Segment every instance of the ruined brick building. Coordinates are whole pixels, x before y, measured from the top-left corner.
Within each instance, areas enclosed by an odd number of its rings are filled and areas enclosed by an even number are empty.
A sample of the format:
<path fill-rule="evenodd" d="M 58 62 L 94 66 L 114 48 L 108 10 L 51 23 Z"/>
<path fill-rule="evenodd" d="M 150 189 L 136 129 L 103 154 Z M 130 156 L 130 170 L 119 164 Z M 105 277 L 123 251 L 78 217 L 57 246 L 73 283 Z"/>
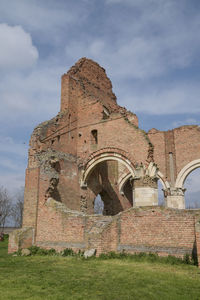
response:
<path fill-rule="evenodd" d="M 112 85 L 103 68 L 90 59 L 82 58 L 62 77 L 61 92 L 61 104 L 60 111 L 56 117 L 36 127 L 31 137 L 28 164 L 26 175 L 23 228 L 10 235 L 9 252 L 35 244 L 42 247 L 61 249 L 65 248 L 84 249 L 95 248 L 98 254 L 103 252 L 124 250 L 130 252 L 150 251 L 165 255 L 169 254 L 181 256 L 186 253 L 200 252 L 200 210 L 185 210 L 184 189 L 184 181 L 190 172 L 200 166 L 200 130 L 198 126 L 185 126 L 165 132 L 153 129 L 148 132 L 141 130 L 138 126 L 138 119 L 136 115 L 117 104 L 115 95 L 112 90 Z M 99 194 L 104 204 L 103 215 L 94 214 L 94 200 Z M 157 183 L 159 179 L 162 183 L 165 202 L 165 207 L 158 207 L 158 192 Z"/>

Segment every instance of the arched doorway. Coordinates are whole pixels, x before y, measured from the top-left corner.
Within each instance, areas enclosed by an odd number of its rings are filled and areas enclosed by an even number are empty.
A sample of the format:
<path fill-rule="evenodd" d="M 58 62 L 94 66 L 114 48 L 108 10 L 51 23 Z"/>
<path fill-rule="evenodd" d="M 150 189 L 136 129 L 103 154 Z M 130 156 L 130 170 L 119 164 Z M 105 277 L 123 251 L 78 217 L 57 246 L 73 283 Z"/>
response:
<path fill-rule="evenodd" d="M 127 197 L 123 195 L 123 196 L 119 193 L 118 178 L 121 171 L 123 167 L 119 161 L 111 160 L 107 160 L 96 164 L 94 168 L 87 178 L 87 198 L 89 213 L 97 213 L 96 208 L 99 207 L 100 198 L 103 203 L 103 205 L 101 203 L 100 207 L 103 206 L 103 215 L 115 215 L 120 212 L 133 206 L 132 205 Z M 126 187 L 127 191 L 129 189 Z"/>
<path fill-rule="evenodd" d="M 130 182 L 127 182 L 124 187 L 125 195 L 120 194 L 119 187 L 119 179 L 123 173 L 129 173 L 134 177 L 134 171 L 132 162 L 128 158 L 123 155 L 119 153 L 111 152 L 105 152 L 91 158 L 86 165 L 85 169 L 82 175 L 82 187 L 87 188 L 88 208 L 88 213 L 96 213 L 100 202 L 99 198 L 104 203 L 99 206 L 104 206 L 103 211 L 103 215 L 114 215 L 128 208 L 132 207 L 132 190 Z"/>

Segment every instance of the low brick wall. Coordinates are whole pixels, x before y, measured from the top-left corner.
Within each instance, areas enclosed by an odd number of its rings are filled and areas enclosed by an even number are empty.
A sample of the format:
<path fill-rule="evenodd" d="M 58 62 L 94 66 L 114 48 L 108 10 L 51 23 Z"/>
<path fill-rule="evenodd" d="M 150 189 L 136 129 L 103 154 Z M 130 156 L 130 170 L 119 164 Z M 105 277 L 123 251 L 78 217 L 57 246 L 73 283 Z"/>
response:
<path fill-rule="evenodd" d="M 34 229 L 30 227 L 29 228 L 25 227 L 24 228 L 18 229 L 15 230 L 10 233 L 9 236 L 8 253 L 12 253 L 18 251 L 18 250 L 23 248 L 27 248 L 33 245 L 34 243 Z"/>
<path fill-rule="evenodd" d="M 89 215 L 80 212 L 68 210 L 65 205 L 49 198 L 45 204 L 41 205 L 37 220 L 37 226 L 35 231 L 31 228 L 24 228 L 15 231 L 10 235 L 9 246 L 9 252 L 15 251 L 19 248 L 25 248 L 29 246 L 33 243 L 38 246 L 49 249 L 54 247 L 58 252 L 66 248 L 71 248 L 76 251 L 94 248 L 97 250 L 97 255 L 111 251 L 119 252 L 124 251 L 129 253 L 146 252 L 157 253 L 162 256 L 171 255 L 182 257 L 186 254 L 191 255 L 195 253 L 200 257 L 200 210 L 182 210 L 157 207 L 152 207 L 132 208 L 122 212 L 115 216 Z"/>
<path fill-rule="evenodd" d="M 48 248 L 54 248 L 61 250 L 68 247 L 75 250 L 93 248 L 97 249 L 97 255 L 103 252 L 116 251 L 125 251 L 130 253 L 141 252 L 153 252 L 162 255 L 169 255 L 182 256 L 188 253 L 190 255 L 197 250 L 195 249 L 199 236 L 195 229 L 195 225 L 200 219 L 200 210 L 183 210 L 155 207 L 132 208 L 114 216 L 86 215 L 82 213 L 67 210 L 63 204 L 56 202 L 52 199 L 49 199 L 46 205 L 40 208 L 40 213 L 38 217 L 36 236 L 36 245 Z"/>

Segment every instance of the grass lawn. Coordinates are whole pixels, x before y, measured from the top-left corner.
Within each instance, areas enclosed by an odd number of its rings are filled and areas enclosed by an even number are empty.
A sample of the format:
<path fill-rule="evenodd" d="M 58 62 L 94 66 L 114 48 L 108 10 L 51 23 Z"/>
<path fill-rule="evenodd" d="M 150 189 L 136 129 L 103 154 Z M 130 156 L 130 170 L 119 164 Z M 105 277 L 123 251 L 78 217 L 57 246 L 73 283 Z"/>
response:
<path fill-rule="evenodd" d="M 111 300 L 128 299 L 155 299 L 164 300 L 162 299 L 200 300 L 200 270 L 196 266 L 186 265 L 176 265 L 162 264 L 158 262 L 154 263 L 142 261 L 138 262 L 128 259 L 115 259 L 103 260 L 95 259 L 85 260 L 74 257 L 46 256 L 13 257 L 7 254 L 7 241 L 0 242 L 0 300 L 9 299 L 70 299 L 88 299 L 92 300 L 99 299 Z"/>

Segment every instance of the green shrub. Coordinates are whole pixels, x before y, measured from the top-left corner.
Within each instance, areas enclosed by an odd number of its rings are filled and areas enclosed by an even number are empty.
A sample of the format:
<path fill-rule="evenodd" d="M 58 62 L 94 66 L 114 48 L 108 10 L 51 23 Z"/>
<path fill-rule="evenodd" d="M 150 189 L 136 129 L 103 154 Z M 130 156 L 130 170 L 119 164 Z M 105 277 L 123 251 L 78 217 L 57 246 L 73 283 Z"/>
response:
<path fill-rule="evenodd" d="M 190 264 L 191 263 L 190 256 L 189 254 L 185 254 L 185 255 L 183 259 L 186 264 Z"/>
<path fill-rule="evenodd" d="M 41 248 L 37 246 L 32 246 L 28 248 L 31 251 L 31 255 L 43 255 L 41 256 L 46 255 L 56 255 L 58 254 L 55 249 L 51 248 L 52 249 L 47 249 Z"/>
<path fill-rule="evenodd" d="M 37 250 L 37 255 L 43 255 L 41 256 L 45 255 L 48 255 L 48 250 L 47 249 L 39 248 L 38 252 Z"/>
<path fill-rule="evenodd" d="M 82 251 L 79 249 L 78 253 L 76 255 L 80 257 L 83 257 L 84 253 L 84 251 Z"/>
<path fill-rule="evenodd" d="M 36 246 L 32 246 L 28 248 L 31 252 L 31 255 L 36 255 L 38 252 L 40 248 Z"/>
<path fill-rule="evenodd" d="M 144 252 L 141 252 L 135 255 L 138 255 L 139 258 L 144 258 L 145 257 L 146 258 L 148 254 Z"/>
<path fill-rule="evenodd" d="M 123 250 L 123 251 L 118 254 L 119 258 L 123 258 L 121 259 L 126 258 L 127 258 L 131 255 L 127 253 Z"/>
<path fill-rule="evenodd" d="M 119 258 L 119 254 L 113 251 L 112 251 L 108 253 L 108 258 L 111 259 Z"/>
<path fill-rule="evenodd" d="M 98 256 L 100 257 L 93 256 L 89 259 L 98 259 L 102 260 L 113 259 L 129 259 L 135 261 L 139 261 L 156 262 L 174 265 L 183 264 L 199 265 L 196 256 L 190 258 L 190 255 L 188 254 L 185 255 L 184 258 L 180 258 L 170 255 L 166 257 L 161 257 L 156 253 L 147 253 L 143 252 L 131 254 L 127 253 L 126 253 L 124 249 L 122 252 L 116 252 L 112 251 L 107 253 L 102 253 Z M 55 249 L 51 248 L 52 249 L 47 249 L 41 248 L 37 246 L 32 246 L 28 248 L 31 252 L 31 255 L 52 256 L 57 255 L 78 257 L 84 259 L 84 251 L 79 250 L 76 254 L 71 248 L 67 248 L 63 250 L 63 251 L 59 253 Z M 21 256 L 21 249 L 16 252 L 17 255 Z"/>
<path fill-rule="evenodd" d="M 67 248 L 63 250 L 62 255 L 63 256 L 74 256 L 75 255 L 74 251 L 70 248 Z"/>
<path fill-rule="evenodd" d="M 19 249 L 19 250 L 13 253 L 14 256 L 16 253 L 17 256 L 21 256 L 22 249 Z"/>
<path fill-rule="evenodd" d="M 197 265 L 196 261 L 190 259 L 190 255 L 188 254 L 185 255 L 183 259 L 173 256 L 169 255 L 166 257 L 157 256 L 159 255 L 156 253 L 147 253 L 143 252 L 131 254 L 127 253 L 125 251 L 118 253 L 114 252 L 110 252 L 106 254 L 105 253 L 101 253 L 99 256 L 99 259 L 104 259 L 102 260 L 109 259 L 130 259 L 136 261 L 141 261 L 156 262 L 174 265 L 183 264 L 195 264 Z"/>
<path fill-rule="evenodd" d="M 159 259 L 159 257 L 157 253 L 149 253 L 148 255 L 148 259 L 153 262 L 156 261 L 160 260 Z"/>
<path fill-rule="evenodd" d="M 167 262 L 165 263 L 173 265 L 183 264 L 184 262 L 185 261 L 181 258 L 176 257 L 171 255 L 169 255 L 165 258 L 166 257 L 162 258 L 161 256 L 160 260 L 161 258 L 161 262 L 163 258 L 163 262 Z"/>
<path fill-rule="evenodd" d="M 109 254 L 101 253 L 98 258 L 99 259 L 103 259 L 104 260 L 109 258 L 108 255 Z"/>

